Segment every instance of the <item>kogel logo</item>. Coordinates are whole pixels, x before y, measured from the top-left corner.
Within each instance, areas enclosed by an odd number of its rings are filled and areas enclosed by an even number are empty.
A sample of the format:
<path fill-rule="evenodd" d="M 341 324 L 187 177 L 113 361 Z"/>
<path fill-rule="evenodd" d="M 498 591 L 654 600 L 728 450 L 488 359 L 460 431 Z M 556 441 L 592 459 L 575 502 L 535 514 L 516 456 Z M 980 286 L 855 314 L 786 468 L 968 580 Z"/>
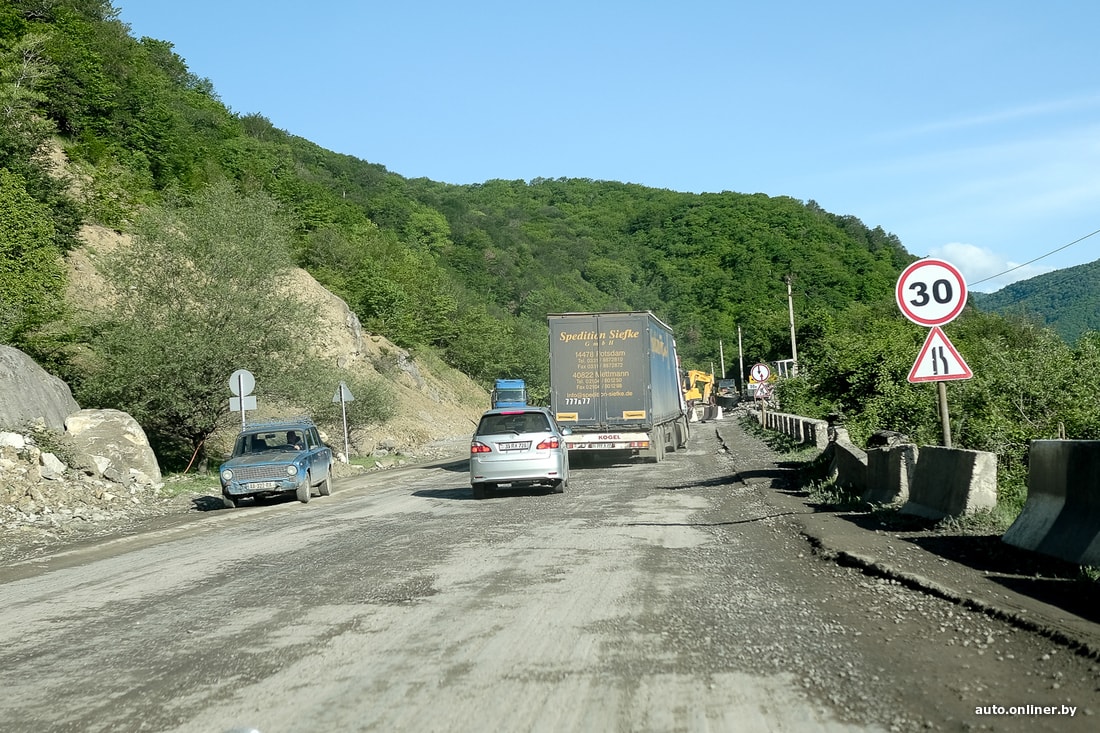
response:
<path fill-rule="evenodd" d="M 600 435 L 598 437 L 599 440 L 617 440 L 621 439 L 621 436 L 617 434 L 606 434 Z"/>

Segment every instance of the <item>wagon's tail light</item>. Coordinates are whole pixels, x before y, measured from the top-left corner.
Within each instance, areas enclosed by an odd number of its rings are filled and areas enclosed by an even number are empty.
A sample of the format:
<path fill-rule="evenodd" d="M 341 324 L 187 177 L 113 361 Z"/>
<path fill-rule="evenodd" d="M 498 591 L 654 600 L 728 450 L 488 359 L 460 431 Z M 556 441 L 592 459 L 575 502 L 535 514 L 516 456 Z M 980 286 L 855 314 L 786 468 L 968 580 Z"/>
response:
<path fill-rule="evenodd" d="M 541 442 L 537 445 L 537 449 L 556 449 L 560 447 L 559 437 L 551 437 Z"/>
<path fill-rule="evenodd" d="M 491 448 L 487 445 L 477 441 L 472 442 L 470 450 L 471 454 L 487 453 L 491 452 Z"/>

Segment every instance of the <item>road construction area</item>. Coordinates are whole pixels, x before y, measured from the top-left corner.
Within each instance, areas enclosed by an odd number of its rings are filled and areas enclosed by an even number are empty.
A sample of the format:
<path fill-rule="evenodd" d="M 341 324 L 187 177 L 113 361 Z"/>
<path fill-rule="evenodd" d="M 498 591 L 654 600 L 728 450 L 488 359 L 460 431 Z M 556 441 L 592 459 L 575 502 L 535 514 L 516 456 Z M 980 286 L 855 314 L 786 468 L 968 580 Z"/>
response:
<path fill-rule="evenodd" d="M 0 570 L 0 726 L 6 733 L 111 731 L 307 733 L 311 731 L 1055 731 L 1096 730 L 1100 705 L 1100 662 L 1073 645 L 1006 618 L 824 554 L 806 537 L 804 519 L 815 510 L 798 499 L 791 466 L 735 422 L 693 424 L 689 445 L 658 463 L 641 459 L 576 465 L 565 494 L 532 489 L 500 490 L 488 500 L 473 500 L 464 460 L 412 467 L 338 481 L 333 496 L 193 513 L 140 533 L 17 562 Z"/>

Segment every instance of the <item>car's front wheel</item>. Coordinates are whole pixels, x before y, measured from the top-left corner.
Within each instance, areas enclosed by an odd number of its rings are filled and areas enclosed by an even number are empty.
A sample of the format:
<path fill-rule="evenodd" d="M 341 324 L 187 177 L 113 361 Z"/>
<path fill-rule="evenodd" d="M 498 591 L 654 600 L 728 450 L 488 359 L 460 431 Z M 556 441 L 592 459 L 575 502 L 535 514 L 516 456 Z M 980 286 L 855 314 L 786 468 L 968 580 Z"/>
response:
<path fill-rule="evenodd" d="M 326 497 L 332 495 L 332 479 L 331 474 L 332 468 L 331 463 L 326 472 L 325 478 L 319 486 L 319 494 Z"/>
<path fill-rule="evenodd" d="M 308 503 L 311 497 L 312 482 L 311 477 L 307 474 L 306 480 L 296 489 L 296 496 L 299 501 L 303 503 Z"/>

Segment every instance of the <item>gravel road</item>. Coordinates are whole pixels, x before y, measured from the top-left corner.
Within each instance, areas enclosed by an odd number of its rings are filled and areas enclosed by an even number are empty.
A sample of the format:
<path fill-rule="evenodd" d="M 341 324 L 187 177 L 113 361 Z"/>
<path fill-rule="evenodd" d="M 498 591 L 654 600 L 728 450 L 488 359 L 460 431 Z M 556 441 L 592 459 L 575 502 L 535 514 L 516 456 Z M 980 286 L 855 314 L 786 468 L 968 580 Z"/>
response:
<path fill-rule="evenodd" d="M 724 442 L 706 424 L 695 426 L 689 447 L 664 461 L 578 467 L 564 496 L 520 489 L 483 501 L 472 500 L 463 464 L 402 469 L 340 481 L 333 497 L 187 515 L 142 534 L 15 563 L 0 570 L 0 727 L 5 731 L 171 731 L 205 733 L 255 728 L 264 733 L 326 731 L 1066 731 L 1095 729 L 1100 674 L 1097 663 L 993 618 L 820 559 L 799 533 L 792 504 L 773 501 L 789 477 L 768 448 L 735 426 L 723 429 Z"/>

